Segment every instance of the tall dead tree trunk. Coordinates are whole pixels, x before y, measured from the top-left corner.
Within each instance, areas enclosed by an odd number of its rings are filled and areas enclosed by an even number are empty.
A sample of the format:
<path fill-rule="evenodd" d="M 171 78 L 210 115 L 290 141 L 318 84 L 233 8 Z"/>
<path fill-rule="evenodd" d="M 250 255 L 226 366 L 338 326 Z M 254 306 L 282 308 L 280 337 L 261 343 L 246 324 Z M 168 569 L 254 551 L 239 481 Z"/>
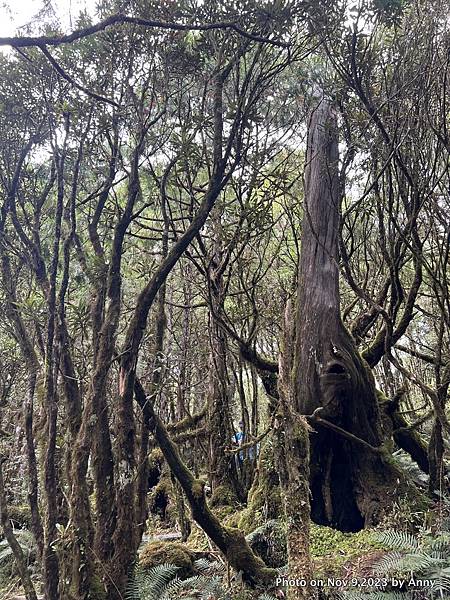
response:
<path fill-rule="evenodd" d="M 370 369 L 360 356 L 351 337 L 342 323 L 340 312 L 338 250 L 340 214 L 340 195 L 338 173 L 338 148 L 337 119 L 331 103 L 323 98 L 311 115 L 308 132 L 305 178 L 305 198 L 297 306 L 293 377 L 295 411 L 308 417 L 315 430 L 311 435 L 311 467 L 310 480 L 312 517 L 314 521 L 348 531 L 354 531 L 377 521 L 396 496 L 400 487 L 404 490 L 410 485 L 393 465 L 383 447 L 380 413 L 375 392 L 374 379 Z"/>

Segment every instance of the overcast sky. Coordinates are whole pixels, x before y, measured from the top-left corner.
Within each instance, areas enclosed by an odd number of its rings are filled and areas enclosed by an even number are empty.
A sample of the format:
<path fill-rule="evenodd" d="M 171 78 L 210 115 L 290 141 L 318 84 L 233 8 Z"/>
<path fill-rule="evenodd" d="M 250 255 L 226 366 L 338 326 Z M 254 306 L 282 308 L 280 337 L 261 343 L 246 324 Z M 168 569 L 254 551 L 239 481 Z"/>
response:
<path fill-rule="evenodd" d="M 3 0 L 0 4 L 0 37 L 13 36 L 18 28 L 26 26 L 38 15 L 45 5 L 51 4 L 65 30 L 71 30 L 71 22 L 75 23 L 79 12 L 83 10 L 94 12 L 96 1 L 92 0 Z"/>

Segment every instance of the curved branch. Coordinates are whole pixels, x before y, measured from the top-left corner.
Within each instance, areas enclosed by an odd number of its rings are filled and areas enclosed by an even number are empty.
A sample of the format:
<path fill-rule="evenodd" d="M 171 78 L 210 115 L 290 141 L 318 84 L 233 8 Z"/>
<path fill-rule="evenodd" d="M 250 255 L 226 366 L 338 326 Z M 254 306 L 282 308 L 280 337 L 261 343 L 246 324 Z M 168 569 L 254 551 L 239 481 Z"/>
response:
<path fill-rule="evenodd" d="M 283 48 L 289 48 L 291 44 L 278 40 L 274 40 L 245 30 L 240 27 L 234 21 L 228 22 L 228 21 L 206 24 L 187 24 L 161 21 L 129 16 L 119 13 L 111 16 L 91 26 L 75 30 L 70 34 L 59 36 L 39 36 L 35 37 L 29 36 L 0 37 L 0 46 L 11 46 L 16 48 L 33 47 L 41 47 L 45 45 L 56 47 L 61 45 L 68 44 L 93 35 L 106 29 L 114 25 L 131 24 L 149 28 L 161 29 L 179 31 L 200 31 L 223 30 L 230 30 L 249 40 L 260 43 L 266 43 Z"/>
<path fill-rule="evenodd" d="M 58 74 L 64 79 L 70 83 L 85 94 L 94 99 L 98 101 L 107 103 L 117 108 L 119 105 L 114 101 L 91 91 L 82 85 L 76 82 L 59 64 L 56 60 L 50 53 L 44 44 L 38 46 L 41 51 L 48 60 Z"/>

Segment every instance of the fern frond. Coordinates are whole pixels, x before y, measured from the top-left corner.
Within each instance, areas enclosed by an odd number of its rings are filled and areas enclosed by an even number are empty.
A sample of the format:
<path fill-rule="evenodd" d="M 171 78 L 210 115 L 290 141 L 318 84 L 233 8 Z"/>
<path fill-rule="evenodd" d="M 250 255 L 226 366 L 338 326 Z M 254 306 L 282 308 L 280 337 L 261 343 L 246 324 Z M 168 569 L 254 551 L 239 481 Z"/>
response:
<path fill-rule="evenodd" d="M 411 551 L 415 551 L 419 549 L 419 542 L 416 537 L 407 532 L 391 530 L 387 530 L 377 534 L 376 539 L 383 544 L 395 550 Z"/>
<path fill-rule="evenodd" d="M 199 573 L 205 575 L 224 575 L 226 568 L 225 564 L 219 561 L 211 561 L 205 558 L 201 558 L 194 561 L 194 569 Z"/>
<path fill-rule="evenodd" d="M 400 563 L 404 556 L 399 552 L 390 552 L 384 556 L 373 565 L 373 569 L 375 573 L 380 574 L 385 574 L 393 572 L 397 570 Z"/>
<path fill-rule="evenodd" d="M 184 580 L 179 579 L 176 575 L 178 568 L 173 565 L 164 564 L 148 569 L 136 568 L 129 583 L 125 597 L 126 600 L 207 600 L 213 598 L 217 600 L 232 600 L 222 586 L 220 576 L 212 577 L 208 574 L 197 575 Z M 210 568 L 213 564 L 208 561 L 200 563 L 202 568 Z"/>
<path fill-rule="evenodd" d="M 450 535 L 447 533 L 443 533 L 429 543 L 430 554 L 436 558 L 440 558 L 445 559 L 450 557 Z"/>
<path fill-rule="evenodd" d="M 126 600 L 159 600 L 170 582 L 174 579 L 179 568 L 178 566 L 167 564 L 162 564 L 148 569 L 136 568 L 127 587 L 125 595 Z"/>
<path fill-rule="evenodd" d="M 446 567 L 428 577 L 435 582 L 433 588 L 433 592 L 438 592 L 441 596 L 445 593 L 450 593 L 450 567 Z"/>
<path fill-rule="evenodd" d="M 246 536 L 246 540 L 251 544 L 251 543 L 259 541 L 265 541 L 273 536 L 274 531 L 281 530 L 281 526 L 279 521 L 275 519 L 271 519 L 256 529 Z"/>
<path fill-rule="evenodd" d="M 206 600 L 212 597 L 225 600 L 225 591 L 222 586 L 220 579 L 217 577 L 210 577 L 202 575 L 197 575 L 184 580 L 173 580 L 167 587 L 160 600 L 177 600 L 182 597 L 185 600 L 193 598 L 197 600 Z"/>

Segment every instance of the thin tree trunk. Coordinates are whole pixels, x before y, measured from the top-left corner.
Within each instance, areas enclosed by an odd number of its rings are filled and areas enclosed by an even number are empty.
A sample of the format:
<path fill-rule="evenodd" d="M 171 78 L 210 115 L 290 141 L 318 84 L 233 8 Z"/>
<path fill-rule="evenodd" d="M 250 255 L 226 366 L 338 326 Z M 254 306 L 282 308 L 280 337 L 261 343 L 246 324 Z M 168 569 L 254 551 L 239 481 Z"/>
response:
<path fill-rule="evenodd" d="M 59 567 L 58 558 L 54 546 L 54 542 L 57 536 L 58 502 L 58 482 L 56 462 L 57 419 L 58 413 L 56 385 L 59 359 L 59 354 L 55 345 L 55 331 L 57 315 L 56 294 L 57 278 L 59 262 L 62 217 L 64 196 L 64 163 L 65 157 L 63 148 L 63 153 L 56 157 L 58 184 L 52 259 L 50 269 L 48 295 L 48 316 L 45 355 L 46 366 L 45 371 L 45 395 L 46 429 L 47 434 L 44 467 L 44 486 L 46 501 L 46 511 L 44 523 L 44 540 L 43 569 L 46 600 L 59 600 Z"/>
<path fill-rule="evenodd" d="M 226 336 L 211 316 L 210 321 L 210 339 L 211 351 L 209 360 L 208 409 L 208 430 L 210 434 L 209 447 L 209 462 L 211 475 L 212 501 L 215 505 L 232 504 L 238 500 L 238 481 L 234 457 L 227 453 L 226 449 L 231 445 L 232 439 L 231 416 L 229 402 L 229 387 L 226 358 L 227 354 Z M 216 312 L 220 311 L 220 303 L 217 290 L 211 293 L 215 307 Z M 211 282 L 211 287 L 218 285 L 218 280 Z"/>
<path fill-rule="evenodd" d="M 38 487 L 38 472 L 33 430 L 34 395 L 35 395 L 37 375 L 39 370 L 39 363 L 32 344 L 27 334 L 27 330 L 17 307 L 18 303 L 15 285 L 15 279 L 12 274 L 9 260 L 1 244 L 0 248 L 3 286 L 7 292 L 6 313 L 14 329 L 28 373 L 28 387 L 24 410 L 24 426 L 26 442 L 28 469 L 28 496 L 31 514 L 31 529 L 36 541 L 38 562 L 40 563 L 43 553 L 43 526 L 38 501 L 39 492 Z"/>
<path fill-rule="evenodd" d="M 21 581 L 25 594 L 27 600 L 37 600 L 37 596 L 27 567 L 25 557 L 22 549 L 15 536 L 9 520 L 3 476 L 3 463 L 5 459 L 0 457 L 0 520 L 5 537 L 11 549 L 14 556 Z"/>
<path fill-rule="evenodd" d="M 312 599 L 316 597 L 315 589 L 308 585 L 314 575 L 310 553 L 310 497 L 309 488 L 310 458 L 309 427 L 305 419 L 298 411 L 298 400 L 292 381 L 292 370 L 295 357 L 293 353 L 293 323 L 291 304 L 287 304 L 285 315 L 284 336 L 280 366 L 279 393 L 280 402 L 275 430 L 277 435 L 276 456 L 279 469 L 279 478 L 284 511 L 287 527 L 286 536 L 289 572 L 307 581 L 307 585 L 289 587 L 287 593 L 288 600 L 301 600 Z"/>
<path fill-rule="evenodd" d="M 218 323 L 215 317 L 222 315 L 225 296 L 225 289 L 223 271 L 223 232 L 221 220 L 221 203 L 215 205 L 211 215 L 211 219 L 214 242 L 209 259 L 208 278 L 209 302 L 210 306 L 209 325 L 210 354 L 209 359 L 208 402 L 209 459 L 212 493 L 212 504 L 219 505 L 234 504 L 241 495 L 235 458 L 226 452 L 232 441 L 233 432 L 230 404 L 230 388 L 227 359 L 228 352 L 226 335 Z"/>
<path fill-rule="evenodd" d="M 148 482 L 148 473 L 149 469 L 148 464 L 149 430 L 144 417 L 142 425 L 139 453 L 139 461 L 140 469 L 138 473 L 137 494 L 137 504 L 138 530 L 137 537 L 139 542 L 145 529 L 145 523 L 148 516 L 147 502 Z M 158 296 L 158 310 L 156 320 L 156 331 L 154 349 L 154 359 L 152 371 L 151 388 L 151 402 L 155 401 L 161 382 L 163 362 L 164 338 L 167 322 L 165 310 L 165 304 L 166 288 L 164 284 L 161 289 Z"/>

